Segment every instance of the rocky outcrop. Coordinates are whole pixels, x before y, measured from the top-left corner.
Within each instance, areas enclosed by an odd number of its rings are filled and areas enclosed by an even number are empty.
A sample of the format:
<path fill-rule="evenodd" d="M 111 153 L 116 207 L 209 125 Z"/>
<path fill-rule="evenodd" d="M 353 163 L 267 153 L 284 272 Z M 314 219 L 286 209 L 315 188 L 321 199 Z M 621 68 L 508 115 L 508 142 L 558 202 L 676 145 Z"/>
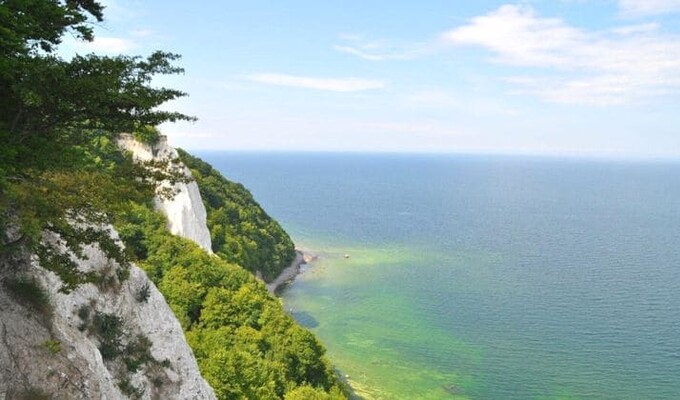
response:
<path fill-rule="evenodd" d="M 81 271 L 97 271 L 101 277 L 97 284 L 91 283 L 81 285 L 69 294 L 60 293 L 61 281 L 56 275 L 38 265 L 37 261 L 27 255 L 4 258 L 0 267 L 0 399 L 29 398 L 70 399 L 215 399 L 212 390 L 200 375 L 195 358 L 184 338 L 182 328 L 161 294 L 138 267 L 132 266 L 128 276 L 96 246 L 87 246 L 82 259 L 77 259 Z M 55 236 L 45 238 L 59 246 Z M 35 296 L 34 290 L 39 290 L 45 297 Z M 28 290 L 32 297 L 24 296 Z"/>
<path fill-rule="evenodd" d="M 171 187 L 175 193 L 172 198 L 156 198 L 156 205 L 166 216 L 168 220 L 168 227 L 171 233 L 192 240 L 205 250 L 212 254 L 211 239 L 206 221 L 207 215 L 198 186 L 194 180 L 188 183 L 177 183 Z M 135 160 L 144 161 L 164 161 L 175 160 L 179 158 L 176 150 L 167 144 L 167 136 L 161 136 L 158 142 L 153 145 L 142 143 L 134 139 L 132 135 L 122 134 L 119 139 L 119 145 L 124 149 L 131 152 Z M 190 171 L 185 166 L 180 165 L 187 177 L 191 177 Z"/>

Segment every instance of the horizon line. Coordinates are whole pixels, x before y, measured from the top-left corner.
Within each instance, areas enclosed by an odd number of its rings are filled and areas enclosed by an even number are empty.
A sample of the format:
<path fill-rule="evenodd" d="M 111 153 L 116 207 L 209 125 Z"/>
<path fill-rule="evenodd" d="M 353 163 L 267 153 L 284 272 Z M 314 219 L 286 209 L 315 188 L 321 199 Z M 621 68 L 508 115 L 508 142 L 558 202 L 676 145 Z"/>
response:
<path fill-rule="evenodd" d="M 350 150 L 332 149 L 247 149 L 235 148 L 229 149 L 187 148 L 176 146 L 188 151 L 211 153 L 221 152 L 230 153 L 237 153 L 298 154 L 336 154 L 359 155 L 390 155 L 455 156 L 494 156 L 566 159 L 638 161 L 680 162 L 680 155 L 623 153 L 611 152 L 551 152 L 517 151 L 471 150 L 426 151 L 420 150 L 362 150 L 354 149 Z"/>

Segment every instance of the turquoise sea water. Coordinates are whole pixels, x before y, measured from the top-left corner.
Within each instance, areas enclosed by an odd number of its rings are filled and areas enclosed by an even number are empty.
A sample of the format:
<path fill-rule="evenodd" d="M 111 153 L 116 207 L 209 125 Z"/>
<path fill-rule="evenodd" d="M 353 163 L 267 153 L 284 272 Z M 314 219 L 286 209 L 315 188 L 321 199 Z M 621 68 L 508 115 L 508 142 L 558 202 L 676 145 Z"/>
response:
<path fill-rule="evenodd" d="M 244 183 L 269 213 L 284 225 L 298 245 L 320 256 L 283 294 L 283 302 L 299 321 L 312 329 L 327 347 L 332 360 L 363 397 L 381 399 L 680 399 L 680 163 L 567 160 L 528 157 L 231 153 L 199 153 L 231 179 Z"/>

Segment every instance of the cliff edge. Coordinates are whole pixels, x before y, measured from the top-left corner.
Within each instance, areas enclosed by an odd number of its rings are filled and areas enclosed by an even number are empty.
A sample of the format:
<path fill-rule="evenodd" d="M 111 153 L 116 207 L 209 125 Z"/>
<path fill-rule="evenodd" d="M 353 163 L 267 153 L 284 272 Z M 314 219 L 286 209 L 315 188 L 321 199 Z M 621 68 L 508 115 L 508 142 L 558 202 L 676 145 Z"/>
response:
<path fill-rule="evenodd" d="M 179 182 L 169 187 L 176 193 L 172 198 L 157 197 L 155 201 L 157 208 L 164 213 L 168 221 L 168 228 L 172 234 L 184 237 L 194 241 L 207 252 L 212 253 L 211 238 L 207 225 L 207 215 L 197 183 L 193 180 L 187 183 Z M 176 150 L 168 144 L 166 136 L 161 135 L 157 143 L 153 144 L 148 144 L 135 140 L 133 136 L 128 134 L 121 134 L 118 143 L 121 148 L 132 153 L 134 159 L 140 161 L 168 161 L 179 160 L 179 156 Z M 179 163 L 178 167 L 182 169 L 185 176 L 191 177 L 191 173 L 185 165 Z"/>

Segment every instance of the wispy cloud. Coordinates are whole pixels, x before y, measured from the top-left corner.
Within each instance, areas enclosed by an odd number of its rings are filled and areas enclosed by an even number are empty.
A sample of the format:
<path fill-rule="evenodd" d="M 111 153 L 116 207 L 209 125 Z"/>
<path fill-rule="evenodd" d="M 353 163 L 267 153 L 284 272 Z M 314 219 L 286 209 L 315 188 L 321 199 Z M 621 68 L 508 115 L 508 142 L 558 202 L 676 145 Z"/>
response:
<path fill-rule="evenodd" d="M 625 35 L 647 33 L 652 33 L 660 28 L 658 23 L 644 23 L 646 24 L 641 24 L 624 26 L 612 29 L 612 32 L 621 35 Z"/>
<path fill-rule="evenodd" d="M 363 79 L 351 77 L 341 78 L 324 78 L 300 76 L 276 73 L 262 73 L 260 74 L 253 74 L 246 77 L 249 80 L 260 83 L 272 85 L 302 88 L 338 92 L 355 92 L 382 88 L 386 86 L 386 82 L 378 80 Z"/>
<path fill-rule="evenodd" d="M 680 12 L 680 0 L 618 0 L 618 6 L 623 15 L 628 16 L 637 16 L 656 15 L 676 12 Z"/>
<path fill-rule="evenodd" d="M 349 54 L 371 61 L 402 60 L 406 60 L 413 59 L 430 52 L 434 49 L 434 43 L 418 43 L 396 44 L 383 40 L 370 40 L 359 34 L 342 34 L 339 38 L 342 43 L 332 46 L 337 51 Z"/>
<path fill-rule="evenodd" d="M 371 53 L 354 47 L 342 45 L 336 45 L 332 47 L 337 51 L 357 56 L 366 60 L 375 61 L 381 61 L 385 60 L 389 58 L 394 58 L 394 55 L 385 54 Z"/>
<path fill-rule="evenodd" d="M 550 102 L 597 104 L 605 105 L 626 103 L 651 96 L 680 92 L 680 36 L 660 33 L 654 24 L 628 26 L 606 31 L 590 31 L 573 27 L 558 18 L 540 18 L 531 7 L 525 6 L 506 5 L 486 15 L 473 18 L 468 24 L 445 33 L 443 38 L 454 45 L 473 45 L 485 47 L 494 54 L 492 61 L 501 64 L 534 68 L 533 74 L 513 77 L 507 81 L 517 86 L 518 92 L 535 94 Z"/>

